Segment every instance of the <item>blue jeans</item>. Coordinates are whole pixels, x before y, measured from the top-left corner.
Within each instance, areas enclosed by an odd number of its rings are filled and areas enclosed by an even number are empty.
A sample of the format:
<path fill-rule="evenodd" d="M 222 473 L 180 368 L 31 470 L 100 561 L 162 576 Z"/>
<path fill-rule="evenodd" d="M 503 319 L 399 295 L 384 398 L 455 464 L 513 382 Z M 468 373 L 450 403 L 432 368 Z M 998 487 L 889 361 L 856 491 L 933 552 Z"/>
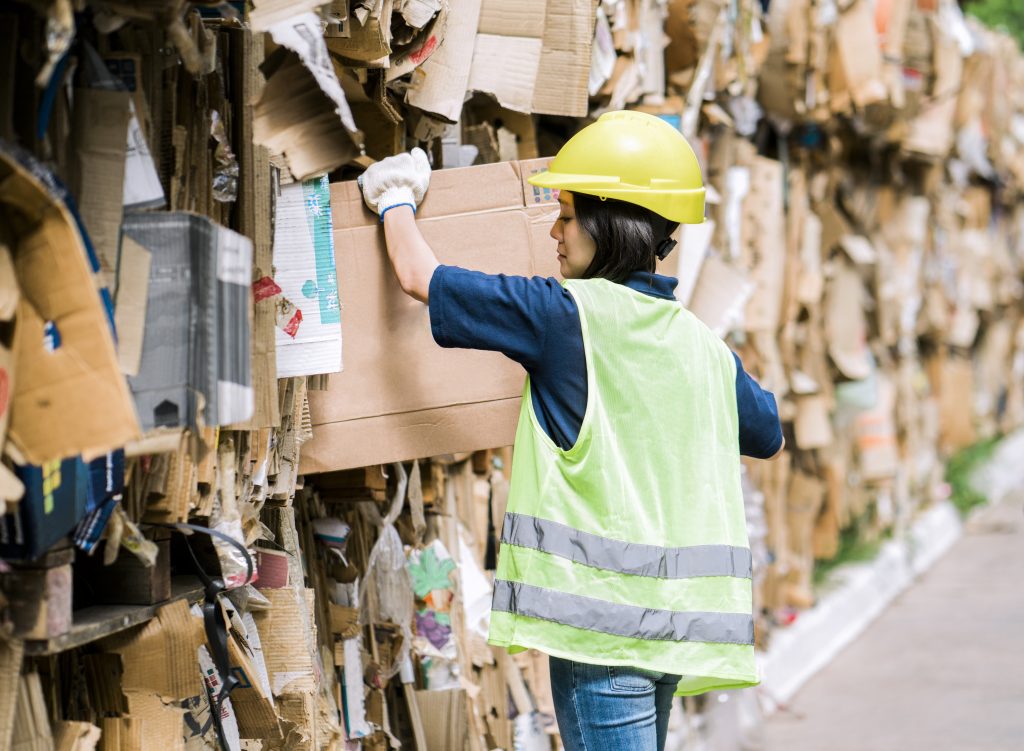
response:
<path fill-rule="evenodd" d="M 565 751 L 662 751 L 665 744 L 673 694 L 681 677 L 643 669 L 591 665 L 553 657 L 549 661 L 554 704 L 559 729 Z"/>

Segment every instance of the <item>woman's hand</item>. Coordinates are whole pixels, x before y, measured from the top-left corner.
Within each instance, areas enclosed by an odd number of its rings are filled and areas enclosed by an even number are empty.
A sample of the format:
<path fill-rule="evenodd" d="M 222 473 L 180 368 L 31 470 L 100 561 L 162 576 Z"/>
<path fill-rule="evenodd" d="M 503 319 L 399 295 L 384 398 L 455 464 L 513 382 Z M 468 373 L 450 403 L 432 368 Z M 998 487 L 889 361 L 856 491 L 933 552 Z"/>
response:
<path fill-rule="evenodd" d="M 431 170 L 425 151 L 415 147 L 411 152 L 388 157 L 372 165 L 359 177 L 358 182 L 367 206 L 381 217 L 382 222 L 385 213 L 391 208 L 404 205 L 410 206 L 414 212 L 424 197 L 429 185 Z"/>

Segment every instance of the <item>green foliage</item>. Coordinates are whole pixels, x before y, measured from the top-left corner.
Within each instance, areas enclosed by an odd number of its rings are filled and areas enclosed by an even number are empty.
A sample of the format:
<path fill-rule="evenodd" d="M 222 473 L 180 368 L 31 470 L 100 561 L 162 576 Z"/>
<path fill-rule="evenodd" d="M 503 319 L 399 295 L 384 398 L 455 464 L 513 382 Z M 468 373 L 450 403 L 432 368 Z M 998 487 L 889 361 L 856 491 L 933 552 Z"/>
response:
<path fill-rule="evenodd" d="M 835 556 L 831 559 L 815 561 L 813 575 L 813 585 L 815 589 L 820 589 L 825 585 L 833 571 L 843 564 L 868 561 L 876 557 L 884 540 L 866 533 L 869 520 L 865 517 L 857 520 L 845 529 L 841 530 L 838 548 Z"/>
<path fill-rule="evenodd" d="M 870 511 L 840 532 L 839 544 L 836 555 L 830 559 L 816 561 L 813 574 L 813 585 L 816 590 L 827 588 L 829 577 L 837 568 L 844 564 L 871 560 L 877 555 L 884 540 L 891 536 L 892 529 L 884 530 L 881 538 L 872 533 L 873 526 Z M 945 478 L 951 489 L 951 500 L 962 516 L 966 516 L 971 509 L 988 501 L 985 495 L 977 491 L 971 484 L 971 478 L 974 472 L 991 458 L 1003 436 L 997 436 L 976 443 L 959 451 L 950 458 L 946 465 Z"/>
<path fill-rule="evenodd" d="M 950 458 L 946 466 L 945 478 L 951 489 L 951 500 L 961 514 L 965 516 L 974 507 L 986 503 L 988 499 L 971 485 L 971 478 L 975 470 L 991 457 L 1002 437 L 994 437 L 974 444 L 959 451 Z"/>
<path fill-rule="evenodd" d="M 1019 0 L 973 0 L 965 5 L 965 9 L 968 14 L 972 15 L 991 28 L 1004 30 L 1016 39 L 1020 47 L 1024 48 L 1024 3 Z"/>

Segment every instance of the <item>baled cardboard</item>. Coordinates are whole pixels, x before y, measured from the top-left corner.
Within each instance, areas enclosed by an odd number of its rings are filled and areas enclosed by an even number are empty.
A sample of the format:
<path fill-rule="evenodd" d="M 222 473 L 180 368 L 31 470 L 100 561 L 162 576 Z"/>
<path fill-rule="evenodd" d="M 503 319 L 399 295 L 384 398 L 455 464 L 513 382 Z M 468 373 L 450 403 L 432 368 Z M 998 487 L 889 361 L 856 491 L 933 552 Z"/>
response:
<path fill-rule="evenodd" d="M 184 732 L 184 716 L 186 711 L 175 703 L 171 704 L 163 701 L 161 697 L 151 692 L 139 691 L 125 691 L 129 709 L 129 716 L 141 723 L 141 749 L 159 748 L 165 751 L 185 751 Z"/>
<path fill-rule="evenodd" d="M 754 289 L 753 283 L 742 273 L 716 255 L 709 255 L 701 267 L 687 308 L 721 338 L 742 322 L 744 308 Z"/>
<path fill-rule="evenodd" d="M 329 471 L 508 444 L 512 442 L 524 377 L 521 367 L 497 353 L 438 348 L 430 334 L 428 308 L 403 293 L 388 262 L 380 222 L 364 205 L 355 182 L 332 185 L 339 290 L 346 332 L 345 371 L 332 377 L 327 392 L 309 392 L 314 438 L 302 446 L 300 470 L 304 473 Z M 523 179 L 548 163 L 541 161 L 502 163 L 434 172 L 431 188 L 418 212 L 419 227 L 442 263 L 493 273 L 552 276 L 557 273 L 554 241 L 547 235 L 557 207 L 553 192 L 536 190 Z"/>
<path fill-rule="evenodd" d="M 337 168 L 357 156 L 358 151 L 352 135 L 357 130 L 347 101 L 329 56 L 320 28 L 319 18 L 315 13 L 307 12 L 273 25 L 269 31 L 275 42 L 284 46 L 267 58 L 262 67 L 267 78 L 267 83 L 254 107 L 253 136 L 256 142 L 284 155 L 292 175 L 298 180 Z"/>
<path fill-rule="evenodd" d="M 24 642 L 16 639 L 11 639 L 0 642 L 0 744 L 9 745 L 15 721 L 15 714 L 19 697 L 19 686 L 24 650 Z"/>
<path fill-rule="evenodd" d="M 780 326 L 786 255 L 785 213 L 783 204 L 784 180 L 783 166 L 780 162 L 755 155 L 750 166 L 750 189 L 743 202 L 740 234 L 744 264 L 755 287 L 745 310 L 744 328 L 753 331 L 775 331 Z"/>
<path fill-rule="evenodd" d="M 308 613 L 304 607 L 304 600 L 300 599 L 299 591 L 291 587 L 279 589 L 262 589 L 261 593 L 272 603 L 269 610 L 255 612 L 254 617 L 261 641 L 272 693 L 274 697 L 295 693 L 313 693 L 316 689 L 316 672 L 312 661 L 307 624 Z"/>
<path fill-rule="evenodd" d="M 594 15 L 591 0 L 533 0 L 512 4 L 496 0 L 483 0 L 469 83 L 469 89 L 493 94 L 504 107 L 521 112 L 582 117 L 587 114 L 588 90 L 591 62 L 591 47 L 594 30 Z"/>
<path fill-rule="evenodd" d="M 123 235 L 151 252 L 144 341 L 139 373 L 129 380 L 144 428 L 195 426 L 201 403 L 206 424 L 223 425 L 245 421 L 252 415 L 254 399 L 251 381 L 250 349 L 252 241 L 203 216 L 182 212 L 132 213 L 124 219 Z"/>
<path fill-rule="evenodd" d="M 586 116 L 588 111 L 588 88 L 591 58 L 591 49 L 595 26 L 593 0 L 548 0 L 538 75 L 534 92 L 531 111 L 537 114 L 561 115 L 580 117 Z"/>
<path fill-rule="evenodd" d="M 118 334 L 118 356 L 122 371 L 127 375 L 137 375 L 141 361 L 145 328 L 151 258 L 151 252 L 127 236 L 122 239 L 120 264 L 115 302 L 115 321 Z"/>
<path fill-rule="evenodd" d="M 415 692 L 416 701 L 422 718 L 427 742 L 427 748 L 448 749 L 464 748 L 468 741 L 467 734 L 470 720 L 467 714 L 467 698 L 465 689 L 448 689 L 446 690 L 427 690 Z"/>
<path fill-rule="evenodd" d="M 101 727 L 100 751 L 143 751 L 142 739 L 143 731 L 143 723 L 141 719 L 133 717 L 105 717 L 100 719 Z"/>
<path fill-rule="evenodd" d="M 13 392 L 9 437 L 28 462 L 37 464 L 83 453 L 87 458 L 109 452 L 138 437 L 139 428 L 127 383 L 121 374 L 108 317 L 90 267 L 82 237 L 64 201 L 46 186 L 50 177 L 39 166 L 0 151 L 0 221 L 18 233 L 14 255 L 16 274 L 21 293 L 15 347 L 18 376 Z"/>
<path fill-rule="evenodd" d="M 232 704 L 236 714 L 240 736 L 269 740 L 281 738 L 281 731 L 265 668 L 257 663 L 263 660 L 262 649 L 257 653 L 255 649 L 260 647 L 259 635 L 253 623 L 252 628 L 247 630 L 245 643 L 233 630 L 229 635 L 229 654 L 232 675 L 240 681 L 231 694 Z M 255 639 L 251 644 L 248 639 Z"/>
<path fill-rule="evenodd" d="M 118 232 L 123 210 L 123 198 L 131 96 L 128 92 L 81 88 L 75 90 L 75 101 L 73 130 L 76 140 L 72 161 L 73 189 L 80 211 L 98 257 L 107 286 L 113 286 L 113 279 L 117 268 Z"/>
<path fill-rule="evenodd" d="M 373 64 L 378 67 L 377 61 L 388 58 L 392 51 L 390 43 L 391 37 L 390 31 L 393 8 L 393 0 L 376 3 L 376 9 L 362 23 L 358 19 L 348 25 L 349 35 L 342 37 L 331 36 L 326 39 L 327 48 L 347 64 Z"/>
<path fill-rule="evenodd" d="M 100 728 L 90 723 L 86 722 L 58 721 L 53 726 L 55 751 L 94 751 L 99 743 L 101 735 Z"/>
<path fill-rule="evenodd" d="M 255 403 L 253 416 L 248 425 L 248 429 L 267 428 L 281 424 L 275 385 L 277 380 L 274 325 L 275 315 L 274 301 L 268 299 L 260 300 L 259 289 L 273 273 L 273 236 L 271 172 L 268 150 L 253 141 L 253 107 L 241 107 L 240 142 L 235 144 L 238 151 L 240 174 L 253 176 L 240 181 L 237 205 L 238 231 L 253 240 L 253 277 L 252 381 Z M 264 36 L 239 29 L 233 31 L 232 48 L 237 53 L 239 80 L 234 84 L 245 102 L 252 102 L 262 89 L 264 78 L 258 67 L 264 58 Z"/>
<path fill-rule="evenodd" d="M 15 277 L 13 264 L 5 246 L 0 243 L 0 267 L 4 266 L 5 258 L 9 265 L 5 268 L 0 268 L 0 450 L 6 441 L 7 428 L 10 418 L 10 409 L 16 371 L 14 364 L 14 340 L 16 325 L 10 321 L 17 309 L 19 294 Z M 6 308 L 4 298 L 11 303 L 11 308 Z M 9 316 L 5 313 L 7 309 L 11 310 Z"/>
<path fill-rule="evenodd" d="M 0 322 L 10 321 L 16 313 L 20 292 L 18 287 L 13 259 L 8 245 L 0 238 Z"/>
<path fill-rule="evenodd" d="M 839 264 L 827 288 L 825 324 L 829 355 L 841 373 L 849 379 L 858 380 L 868 377 L 872 369 L 871 357 L 867 339 L 868 331 L 864 308 L 866 294 L 859 274 L 851 264 Z"/>
<path fill-rule="evenodd" d="M 10 751 L 50 751 L 53 747 L 53 742 L 46 702 L 39 673 L 33 670 L 20 676 L 17 693 L 17 709 L 15 714 L 13 731 L 10 741 Z"/>
<path fill-rule="evenodd" d="M 856 0 L 840 13 L 836 25 L 835 42 L 845 84 L 849 90 L 853 103 L 859 108 L 886 101 L 888 93 L 883 81 L 882 52 L 875 28 L 874 4 L 868 0 Z"/>
<path fill-rule="evenodd" d="M 278 24 L 286 21 L 302 13 L 313 11 L 326 4 L 326 0 L 253 0 L 253 6 L 248 15 L 248 24 L 254 32 L 267 31 Z"/>
<path fill-rule="evenodd" d="M 389 83 L 413 71 L 429 59 L 438 50 L 446 36 L 450 17 L 450 2 L 441 2 L 439 12 L 407 41 L 396 42 L 387 66 L 385 80 Z M 405 0 L 401 5 L 408 5 L 412 0 Z"/>
<path fill-rule="evenodd" d="M 203 692 L 198 659 L 198 650 L 205 640 L 202 620 L 193 616 L 185 600 L 178 600 L 160 608 L 155 618 L 143 625 L 108 638 L 100 644 L 105 651 L 120 655 L 123 669 L 122 685 L 125 691 L 135 690 L 177 700 L 185 700 Z"/>
<path fill-rule="evenodd" d="M 283 187 L 277 203 L 274 243 L 274 289 L 260 290 L 256 296 L 262 300 L 265 295 L 276 298 L 279 312 L 276 333 L 277 371 L 278 378 L 295 377 L 338 372 L 342 365 L 342 336 L 329 187 L 326 175 Z"/>
<path fill-rule="evenodd" d="M 444 40 L 434 54 L 417 69 L 413 76 L 412 84 L 406 94 L 406 101 L 412 106 L 453 123 L 459 121 L 467 89 L 473 57 L 473 48 L 481 11 L 481 0 L 451 0 L 449 21 Z"/>

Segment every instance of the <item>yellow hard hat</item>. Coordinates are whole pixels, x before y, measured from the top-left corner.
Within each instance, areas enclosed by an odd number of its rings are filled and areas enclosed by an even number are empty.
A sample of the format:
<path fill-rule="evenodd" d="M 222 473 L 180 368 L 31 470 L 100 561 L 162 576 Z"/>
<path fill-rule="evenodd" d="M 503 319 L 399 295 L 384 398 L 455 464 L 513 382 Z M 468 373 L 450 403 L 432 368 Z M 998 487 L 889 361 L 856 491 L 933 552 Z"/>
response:
<path fill-rule="evenodd" d="M 693 149 L 681 133 L 661 118 L 637 111 L 613 111 L 604 114 L 595 122 L 579 131 L 560 150 L 546 171 L 529 178 L 528 183 L 538 187 L 575 192 L 599 197 L 616 199 L 644 207 L 671 221 L 688 224 L 699 224 L 704 222 L 705 191 L 700 167 Z"/>

